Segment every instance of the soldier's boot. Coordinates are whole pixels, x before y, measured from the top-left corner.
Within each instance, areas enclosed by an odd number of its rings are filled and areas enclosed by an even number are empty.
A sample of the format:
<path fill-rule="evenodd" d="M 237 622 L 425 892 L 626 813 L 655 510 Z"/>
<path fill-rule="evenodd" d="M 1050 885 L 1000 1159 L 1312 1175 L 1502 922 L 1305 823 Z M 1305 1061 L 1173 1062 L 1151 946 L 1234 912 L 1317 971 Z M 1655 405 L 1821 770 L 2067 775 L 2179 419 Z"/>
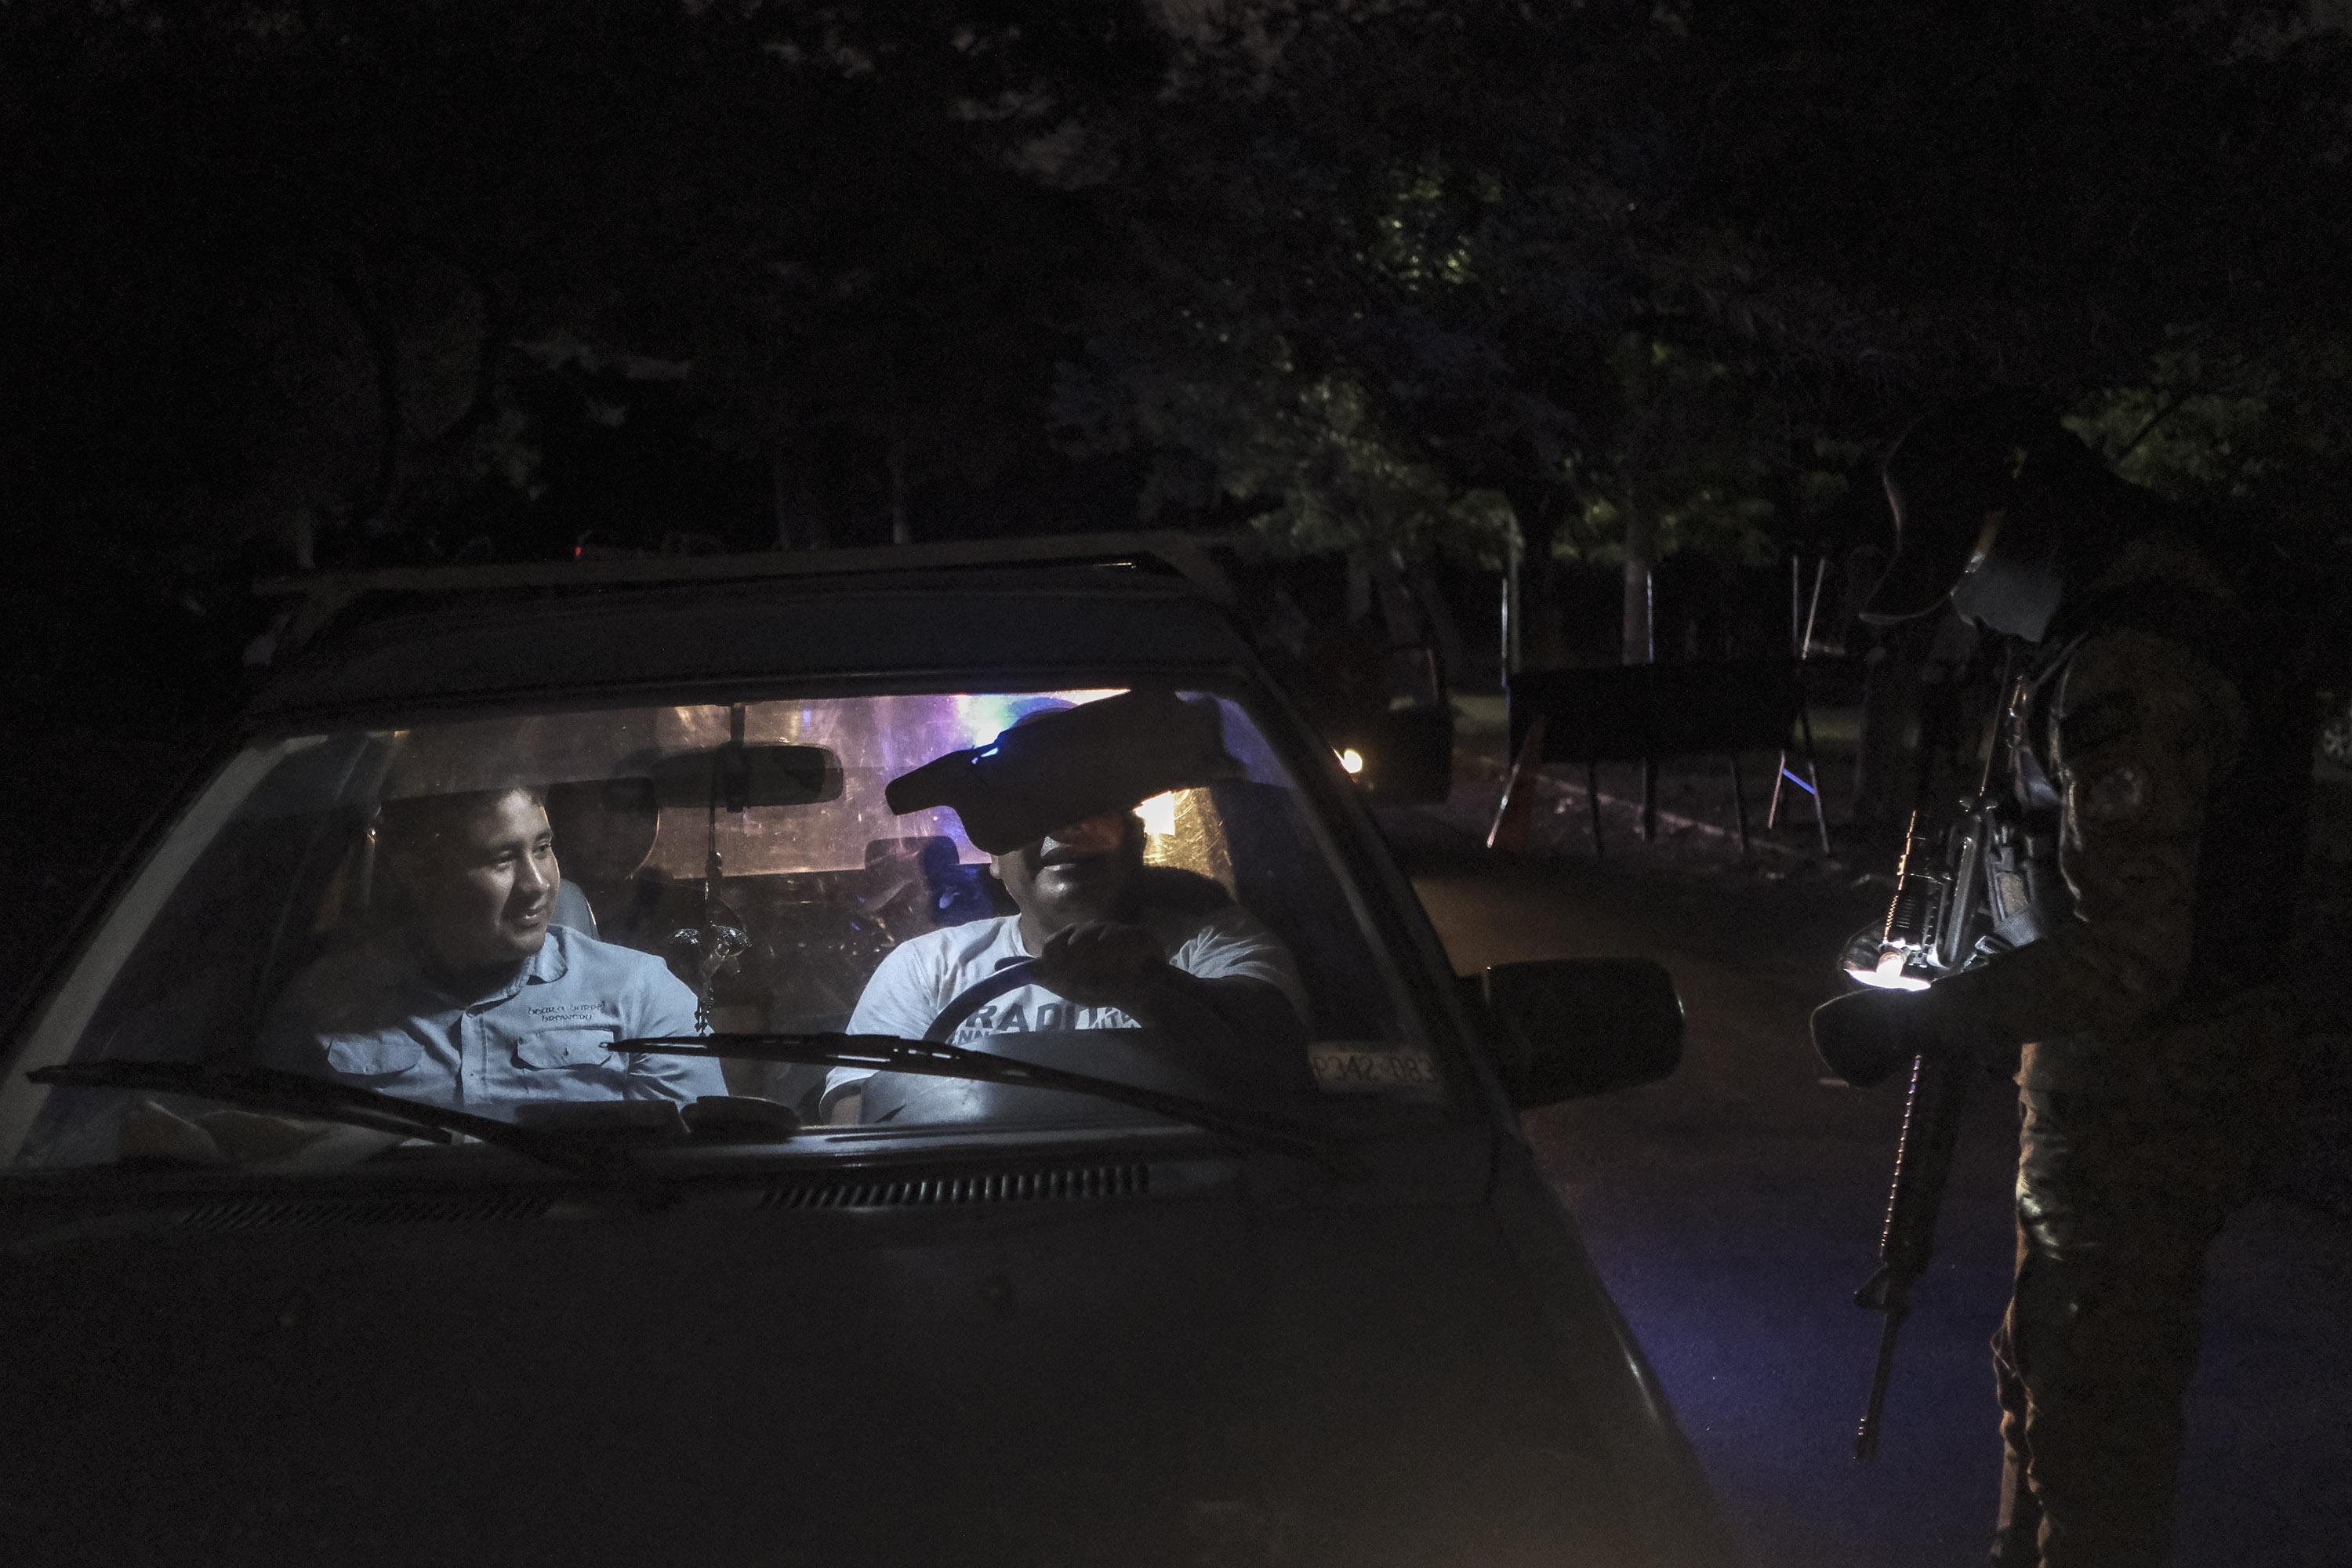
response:
<path fill-rule="evenodd" d="M 2025 1443 L 2027 1394 L 2010 1343 L 2010 1325 L 2006 1318 L 1991 1340 L 1997 1395 L 2002 1414 L 2000 1427 L 2005 1450 L 1994 1541 L 1990 1558 L 1990 1568 L 2038 1568 L 2041 1559 L 2039 1541 L 2042 1510 L 2029 1482 L 2029 1464 Z"/>

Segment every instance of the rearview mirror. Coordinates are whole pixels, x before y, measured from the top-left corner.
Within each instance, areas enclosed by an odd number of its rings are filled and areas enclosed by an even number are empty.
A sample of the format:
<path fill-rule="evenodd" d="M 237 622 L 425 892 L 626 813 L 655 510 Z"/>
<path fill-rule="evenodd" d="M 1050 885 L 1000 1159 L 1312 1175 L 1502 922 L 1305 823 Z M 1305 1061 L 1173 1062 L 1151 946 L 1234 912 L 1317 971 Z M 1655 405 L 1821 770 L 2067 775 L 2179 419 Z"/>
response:
<path fill-rule="evenodd" d="M 839 798 L 844 787 L 842 769 L 836 754 L 824 747 L 794 744 L 728 742 L 718 747 L 664 757 L 654 766 L 655 784 L 659 802 L 666 806 L 701 806 L 714 805 L 721 811 L 815 805 Z"/>
<path fill-rule="evenodd" d="M 1657 1081 L 1670 1076 L 1679 1064 L 1685 1031 L 1684 1011 L 1671 977 L 1662 965 L 1643 958 L 1538 961 L 1494 966 L 1462 982 L 1493 1021 L 1497 1066 L 1517 1106 L 1530 1109 Z"/>

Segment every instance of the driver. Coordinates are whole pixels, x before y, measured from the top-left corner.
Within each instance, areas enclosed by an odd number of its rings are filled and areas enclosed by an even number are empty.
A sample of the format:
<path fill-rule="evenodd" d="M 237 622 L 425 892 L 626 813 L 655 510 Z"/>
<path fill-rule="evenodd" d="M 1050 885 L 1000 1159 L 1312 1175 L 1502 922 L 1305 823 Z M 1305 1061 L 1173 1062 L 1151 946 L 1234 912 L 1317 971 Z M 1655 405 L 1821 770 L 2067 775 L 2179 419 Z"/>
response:
<path fill-rule="evenodd" d="M 958 1026 L 950 1044 L 1026 1031 L 1122 1028 L 1181 1023 L 1185 1007 L 1206 1005 L 1250 1046 L 1297 1046 L 1304 1041 L 1307 1003 L 1293 959 L 1276 937 L 1205 877 L 1143 864 L 1144 826 L 1132 810 L 1093 815 L 993 858 L 992 869 L 1019 912 L 928 932 L 894 948 L 868 982 L 848 1022 L 847 1031 L 921 1038 L 949 1003 L 1009 960 L 1035 959 L 1034 981 L 982 1007 Z M 855 1121 L 866 1068 L 835 1068 L 823 1101 L 830 1122 Z"/>
<path fill-rule="evenodd" d="M 377 824 L 381 871 L 397 920 L 368 942 L 326 957 L 298 977 L 279 998 L 263 1032 L 262 1063 L 384 1090 L 414 1100 L 470 1110 L 540 1101 L 665 1099 L 681 1102 L 727 1092 L 717 1059 L 612 1051 L 616 1038 L 695 1033 L 696 997 L 657 958 L 552 922 L 561 873 L 541 792 L 520 787 L 389 801 Z"/>

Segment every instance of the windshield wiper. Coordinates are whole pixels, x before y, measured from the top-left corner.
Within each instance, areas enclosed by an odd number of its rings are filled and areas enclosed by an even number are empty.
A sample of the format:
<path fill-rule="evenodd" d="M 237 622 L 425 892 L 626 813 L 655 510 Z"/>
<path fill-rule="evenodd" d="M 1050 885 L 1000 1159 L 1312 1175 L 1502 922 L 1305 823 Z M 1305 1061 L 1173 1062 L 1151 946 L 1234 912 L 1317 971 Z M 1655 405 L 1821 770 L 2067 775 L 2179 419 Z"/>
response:
<path fill-rule="evenodd" d="M 225 1069 L 201 1064 L 117 1059 L 57 1065 L 27 1072 L 29 1081 L 54 1088 L 142 1090 L 197 1096 L 238 1108 L 288 1114 L 446 1143 L 460 1134 L 579 1173 L 608 1177 L 631 1172 L 635 1168 L 604 1147 L 574 1143 L 516 1123 L 278 1068 L 260 1068 Z"/>
<path fill-rule="evenodd" d="M 1338 1175 L 1352 1174 L 1349 1164 L 1331 1142 L 1283 1120 L 1238 1112 L 1191 1097 L 945 1044 L 887 1035 L 828 1033 L 734 1033 L 638 1037 L 616 1041 L 612 1049 L 814 1065 L 840 1066 L 1062 1091 L 1129 1105 L 1257 1147 L 1307 1159 Z"/>

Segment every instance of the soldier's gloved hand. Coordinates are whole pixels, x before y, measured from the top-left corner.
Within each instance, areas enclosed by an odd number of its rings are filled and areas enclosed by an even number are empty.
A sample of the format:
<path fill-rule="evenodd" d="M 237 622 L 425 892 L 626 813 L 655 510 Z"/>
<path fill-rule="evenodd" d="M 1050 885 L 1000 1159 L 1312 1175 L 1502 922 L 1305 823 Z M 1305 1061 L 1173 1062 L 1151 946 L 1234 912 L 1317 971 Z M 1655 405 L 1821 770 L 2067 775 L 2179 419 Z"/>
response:
<path fill-rule="evenodd" d="M 1866 1088 L 1877 1084 L 1920 1053 L 1945 1047 L 1945 1033 L 1926 992 L 1871 988 L 1838 997 L 1817 1006 L 1811 1017 L 1811 1038 L 1817 1052 L 1832 1073 L 1852 1086 Z"/>
<path fill-rule="evenodd" d="M 1875 970 L 1885 950 L 1883 921 L 1859 929 L 1849 938 L 1841 952 L 1840 970 L 1849 976 Z"/>

